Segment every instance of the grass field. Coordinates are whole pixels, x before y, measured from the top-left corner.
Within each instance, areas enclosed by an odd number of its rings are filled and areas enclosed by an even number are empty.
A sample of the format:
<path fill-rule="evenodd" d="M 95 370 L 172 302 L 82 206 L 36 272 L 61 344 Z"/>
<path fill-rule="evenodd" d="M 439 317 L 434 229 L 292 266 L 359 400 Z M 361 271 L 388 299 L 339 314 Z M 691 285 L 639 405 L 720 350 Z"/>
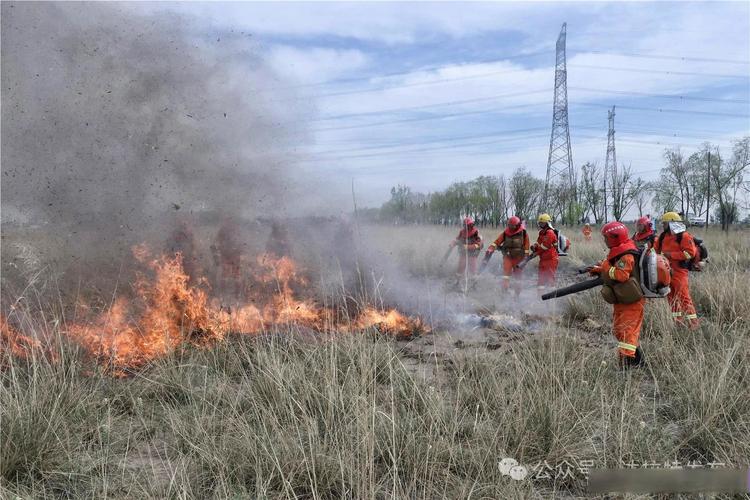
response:
<path fill-rule="evenodd" d="M 642 341 L 649 366 L 626 374 L 615 370 L 615 344 L 609 331 L 611 311 L 595 290 L 548 305 L 525 293 L 520 304 L 497 294 L 499 281 L 489 273 L 468 293 L 435 289 L 430 292 L 446 304 L 432 334 L 413 340 L 396 340 L 372 331 L 359 334 L 327 332 L 312 336 L 292 326 L 257 336 L 238 336 L 209 348 L 186 348 L 162 358 L 127 378 L 113 378 L 64 339 L 65 322 L 51 313 L 47 317 L 4 299 L 3 314 L 25 325 L 25 332 L 59 339 L 63 347 L 54 361 L 38 355 L 26 361 L 3 353 L 0 394 L 0 498 L 236 498 L 259 497 L 346 498 L 561 498 L 585 495 L 585 467 L 696 465 L 750 466 L 750 232 L 710 233 L 706 236 L 711 262 L 707 272 L 692 275 L 691 290 L 703 324 L 698 332 L 673 328 L 665 301 L 649 301 Z M 364 227 L 363 231 L 373 249 L 403 264 L 416 283 L 447 281 L 455 263 L 441 265 L 440 258 L 455 229 L 436 227 Z M 597 237 L 585 244 L 577 231 L 571 234 L 573 252 L 561 268 L 561 281 L 576 267 L 600 259 L 605 250 Z M 506 314 L 518 321 L 512 329 L 502 324 L 483 328 L 451 326 L 450 313 Z M 509 456 L 528 468 L 528 477 L 518 481 L 502 473 L 498 461 Z"/>

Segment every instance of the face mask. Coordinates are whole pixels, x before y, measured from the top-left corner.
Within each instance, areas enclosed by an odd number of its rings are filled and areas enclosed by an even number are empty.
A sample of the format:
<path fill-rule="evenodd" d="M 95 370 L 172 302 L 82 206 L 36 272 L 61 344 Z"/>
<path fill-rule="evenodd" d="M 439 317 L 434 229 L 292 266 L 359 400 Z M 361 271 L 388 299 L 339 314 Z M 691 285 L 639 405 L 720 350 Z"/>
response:
<path fill-rule="evenodd" d="M 686 227 L 684 223 L 676 221 L 672 222 L 669 222 L 669 226 L 670 232 L 674 234 L 678 234 L 685 231 Z"/>

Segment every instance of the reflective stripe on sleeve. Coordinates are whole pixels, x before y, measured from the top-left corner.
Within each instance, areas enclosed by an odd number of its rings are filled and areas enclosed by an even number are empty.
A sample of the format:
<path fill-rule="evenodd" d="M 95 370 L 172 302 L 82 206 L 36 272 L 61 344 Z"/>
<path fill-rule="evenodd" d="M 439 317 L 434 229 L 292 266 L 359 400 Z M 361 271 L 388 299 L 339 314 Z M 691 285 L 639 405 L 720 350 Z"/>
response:
<path fill-rule="evenodd" d="M 544 244 L 540 244 L 540 246 L 543 250 L 547 251 L 545 250 L 549 250 L 549 247 L 545 246 Z"/>
<path fill-rule="evenodd" d="M 683 251 L 683 255 L 685 256 L 686 260 L 691 260 L 692 258 L 692 256 L 687 251 Z"/>
<path fill-rule="evenodd" d="M 685 317 L 689 320 L 696 319 L 697 319 L 697 314 L 687 314 Z"/>
<path fill-rule="evenodd" d="M 616 268 L 613 266 L 609 268 L 608 274 L 610 278 L 614 280 L 615 278 L 615 276 Z"/>
<path fill-rule="evenodd" d="M 672 312 L 672 316 L 673 318 L 682 317 L 682 312 Z"/>

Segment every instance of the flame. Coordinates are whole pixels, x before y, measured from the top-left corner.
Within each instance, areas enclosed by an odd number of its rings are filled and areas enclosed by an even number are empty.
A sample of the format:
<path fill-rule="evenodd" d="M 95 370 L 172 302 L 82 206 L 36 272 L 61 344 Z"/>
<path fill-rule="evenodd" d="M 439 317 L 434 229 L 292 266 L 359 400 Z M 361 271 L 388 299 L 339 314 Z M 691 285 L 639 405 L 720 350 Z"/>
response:
<path fill-rule="evenodd" d="M 41 351 L 42 346 L 40 341 L 31 337 L 24 335 L 8 323 L 7 319 L 0 314 L 0 354 L 9 353 L 21 359 L 29 359 L 35 351 Z"/>
<path fill-rule="evenodd" d="M 57 354 L 47 348 L 43 342 L 36 338 L 31 336 L 25 335 L 11 325 L 5 316 L 0 313 L 0 356 L 4 362 L 6 354 L 9 354 L 17 358 L 25 360 L 29 360 L 38 355 L 43 356 L 52 361 L 56 361 L 58 358 Z"/>
<path fill-rule="evenodd" d="M 393 309 L 384 311 L 369 306 L 349 322 L 338 321 L 334 310 L 320 306 L 312 299 L 299 298 L 309 287 L 309 282 L 291 257 L 262 254 L 248 264 L 248 276 L 244 277 L 244 303 L 234 307 L 226 307 L 219 299 L 210 297 L 211 288 L 206 277 L 190 277 L 184 270 L 182 253 L 153 257 L 145 244 L 132 248 L 134 258 L 145 267 L 145 272 L 138 273 L 134 286 L 135 298 L 117 297 L 107 309 L 97 314 L 85 305 L 79 309 L 86 319 L 68 325 L 65 333 L 115 376 L 122 376 L 185 346 L 206 347 L 222 341 L 230 334 L 258 334 L 278 326 L 293 324 L 318 331 L 356 331 L 374 328 L 383 333 L 401 337 L 429 331 L 421 320 L 410 318 Z M 10 352 L 19 357 L 27 357 L 30 351 L 42 347 L 40 342 L 15 330 L 3 319 L 1 326 L 3 345 L 8 344 Z"/>
<path fill-rule="evenodd" d="M 190 278 L 183 272 L 182 257 L 179 253 L 172 257 L 162 256 L 147 263 L 154 273 L 153 281 L 141 275 L 136 283 L 135 288 L 139 304 L 130 303 L 123 297 L 116 299 L 109 309 L 88 322 L 70 325 L 67 332 L 69 336 L 89 350 L 92 355 L 116 368 L 135 368 L 175 350 L 181 343 L 188 342 L 199 346 L 223 339 L 227 331 L 228 317 L 210 306 L 206 291 L 188 284 Z M 140 248 L 133 252 L 140 259 L 148 259 L 148 254 Z"/>
<path fill-rule="evenodd" d="M 406 316 L 394 309 L 383 311 L 368 307 L 359 315 L 354 323 L 355 329 L 361 329 L 376 328 L 381 332 L 394 335 L 400 337 L 407 337 L 419 333 L 428 331 L 427 327 L 419 318 L 413 319 Z"/>

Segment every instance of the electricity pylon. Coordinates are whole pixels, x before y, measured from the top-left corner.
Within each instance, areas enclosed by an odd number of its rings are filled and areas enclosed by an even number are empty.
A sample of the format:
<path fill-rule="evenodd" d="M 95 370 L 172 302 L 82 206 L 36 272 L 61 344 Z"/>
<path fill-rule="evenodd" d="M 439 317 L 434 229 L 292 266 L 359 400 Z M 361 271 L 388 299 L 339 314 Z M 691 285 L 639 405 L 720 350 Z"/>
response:
<path fill-rule="evenodd" d="M 553 116 L 548 161 L 544 193 L 544 205 L 543 209 L 547 209 L 549 198 L 550 188 L 557 181 L 562 178 L 568 183 L 569 209 L 575 199 L 576 190 L 571 151 L 568 114 L 566 56 L 566 23 L 563 23 L 556 45 L 556 59 Z"/>

